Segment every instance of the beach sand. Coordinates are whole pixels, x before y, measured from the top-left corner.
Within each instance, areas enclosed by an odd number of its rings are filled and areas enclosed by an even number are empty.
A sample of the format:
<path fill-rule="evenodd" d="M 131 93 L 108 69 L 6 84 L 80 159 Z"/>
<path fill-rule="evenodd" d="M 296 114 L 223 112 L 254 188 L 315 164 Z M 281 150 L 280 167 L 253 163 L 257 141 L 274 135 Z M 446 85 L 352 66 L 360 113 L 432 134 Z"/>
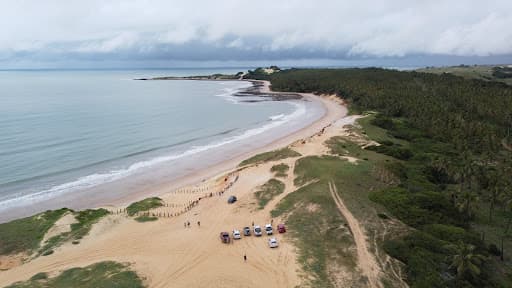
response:
<path fill-rule="evenodd" d="M 255 154 L 288 146 L 304 155 L 321 155 L 329 152 L 323 143 L 332 136 L 348 134 L 343 126 L 354 122 L 357 117 L 353 116 L 346 117 L 348 111 L 338 98 L 303 94 L 308 101 L 321 101 L 326 109 L 325 115 L 313 124 L 263 147 L 179 179 L 172 184 L 153 188 L 118 201 L 118 205 L 106 206 L 113 211 L 118 211 L 131 201 L 157 195 L 165 201 L 166 206 L 153 210 L 152 213 L 180 213 L 179 216 L 163 217 L 154 222 L 139 223 L 123 214 L 110 215 L 96 224 L 88 235 L 82 239 L 79 245 L 66 244 L 56 249 L 54 254 L 36 259 L 0 273 L 0 286 L 27 279 L 39 272 L 49 272 L 53 275 L 58 272 L 72 267 L 85 266 L 96 262 L 108 260 L 130 263 L 132 268 L 144 278 L 149 287 L 294 287 L 300 284 L 303 276 L 292 241 L 286 234 L 276 234 L 279 244 L 278 249 L 269 249 L 266 236 L 258 237 L 252 236 L 236 240 L 231 244 L 222 244 L 218 238 L 221 231 L 231 232 L 235 228 L 240 230 L 245 226 L 264 225 L 272 221 L 274 225 L 281 223 L 283 219 L 270 219 L 270 212 L 281 199 L 296 189 L 293 183 L 293 173 L 289 172 L 287 178 L 283 180 L 286 185 L 285 192 L 268 203 L 265 209 L 258 210 L 254 193 L 258 187 L 273 177 L 269 169 L 277 163 L 288 163 L 292 172 L 296 158 L 256 165 L 240 170 L 236 167 L 241 161 Z M 189 211 L 184 212 L 185 206 L 199 198 L 203 198 Z M 227 204 L 227 198 L 231 195 L 237 196 L 238 200 L 235 204 Z M 230 186 L 221 196 L 217 193 Z M 190 228 L 184 227 L 184 222 L 190 222 Z M 243 261 L 243 255 L 247 255 L 247 262 Z M 196 222 L 201 221 L 200 228 Z M 267 82 L 264 89 L 268 89 Z"/>

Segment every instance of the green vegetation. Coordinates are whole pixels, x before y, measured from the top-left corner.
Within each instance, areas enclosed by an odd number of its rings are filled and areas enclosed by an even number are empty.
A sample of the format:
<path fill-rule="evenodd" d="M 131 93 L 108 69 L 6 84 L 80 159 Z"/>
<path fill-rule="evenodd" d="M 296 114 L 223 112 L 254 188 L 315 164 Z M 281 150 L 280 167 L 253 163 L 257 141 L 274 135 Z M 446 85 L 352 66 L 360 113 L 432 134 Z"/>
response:
<path fill-rule="evenodd" d="M 71 224 L 71 231 L 62 233 L 58 235 L 52 237 L 46 241 L 39 251 L 40 254 L 44 256 L 53 253 L 53 249 L 70 240 L 75 241 L 82 238 L 89 233 L 93 225 L 99 221 L 102 218 L 110 213 L 108 210 L 102 208 L 100 209 L 89 209 L 76 212 L 73 212 L 74 216 L 77 221 L 76 223 Z"/>
<path fill-rule="evenodd" d="M 512 85 L 512 79 L 510 79 L 512 76 L 512 68 L 508 67 L 501 66 L 477 65 L 472 66 L 464 65 L 458 65 L 460 66 L 442 67 L 429 67 L 416 70 L 422 72 L 439 74 L 448 73 L 468 79 L 476 79 L 486 81 L 497 81 Z"/>
<path fill-rule="evenodd" d="M 406 264 L 407 280 L 411 287 L 511 287 L 512 273 L 509 254 L 512 249 L 512 204 L 512 180 L 509 176 L 512 170 L 511 144 L 512 102 L 512 88 L 502 83 L 462 78 L 453 75 L 397 71 L 372 68 L 360 69 L 292 69 L 265 76 L 275 90 L 326 93 L 336 93 L 348 101 L 353 109 L 360 111 L 374 111 L 378 113 L 364 119 L 360 122 L 368 136 L 382 145 L 360 152 L 353 144 L 332 138 L 328 143 L 334 153 L 342 155 L 359 152 L 359 158 L 368 159 L 353 167 L 376 164 L 372 171 L 379 171 L 379 178 L 392 186 L 384 189 L 360 189 L 360 191 L 372 191 L 370 198 L 384 207 L 394 216 L 417 229 L 405 234 L 393 233 L 382 244 L 386 252 Z M 333 164 L 340 161 L 326 157 L 318 159 L 303 159 L 309 168 L 296 167 L 297 184 L 333 176 L 337 171 L 318 164 L 318 160 Z M 504 262 L 494 255 L 499 254 L 501 240 L 504 247 Z M 383 162 L 368 152 L 377 153 L 388 158 Z M 345 188 L 348 181 L 339 186 Z M 343 199 L 351 199 L 344 194 Z"/>
<path fill-rule="evenodd" d="M 320 157 L 314 156 L 301 158 L 296 161 L 294 172 L 296 176 L 295 184 L 304 186 L 283 198 L 271 213 L 273 217 L 287 215 L 286 223 L 289 227 L 290 234 L 295 241 L 295 245 L 299 248 L 299 260 L 304 270 L 309 272 L 311 277 L 306 286 L 317 287 L 334 287 L 342 285 L 337 282 L 336 272 L 339 266 L 351 270 L 351 279 L 345 279 L 352 282 L 354 287 L 365 287 L 365 281 L 359 273 L 355 271 L 356 264 L 353 239 L 350 230 L 338 210 L 330 193 L 328 183 L 333 182 L 342 194 L 344 202 L 358 219 L 366 219 L 365 225 L 372 237 L 381 232 L 382 228 L 372 224 L 378 221 L 369 221 L 378 217 L 373 211 L 375 204 L 367 198 L 369 191 L 388 186 L 380 178 L 381 167 L 390 158 L 371 151 L 362 150 L 354 143 L 335 137 L 327 142 L 330 147 L 345 155 L 366 157 L 370 161 L 363 161 L 357 164 L 353 164 L 337 157 L 329 156 Z M 392 280 L 386 278 L 387 283 L 392 283 Z"/>
<path fill-rule="evenodd" d="M 290 167 L 286 164 L 284 163 L 280 163 L 282 164 L 278 164 L 271 167 L 271 172 L 275 173 L 275 176 L 284 178 L 287 177 L 287 173 Z"/>
<path fill-rule="evenodd" d="M 246 79 L 253 79 L 270 80 L 269 75 L 273 74 L 274 73 L 279 72 L 282 70 L 277 66 L 271 66 L 267 68 L 257 68 L 254 70 L 249 70 L 247 74 L 243 77 Z"/>
<path fill-rule="evenodd" d="M 339 213 L 329 193 L 327 183 L 323 181 L 307 185 L 285 197 L 272 212 L 273 218 L 288 213 L 287 222 L 289 232 L 299 250 L 299 261 L 302 265 L 304 271 L 308 271 L 308 286 L 315 287 L 335 287 L 333 279 L 328 270 L 339 266 L 356 268 L 355 256 L 349 247 L 354 245 L 352 237 L 343 219 Z"/>
<path fill-rule="evenodd" d="M 276 179 L 271 179 L 264 184 L 263 184 L 257 192 L 255 192 L 255 195 L 258 201 L 259 209 L 263 209 L 269 201 L 270 201 L 276 196 L 284 192 L 285 187 L 284 183 Z"/>
<path fill-rule="evenodd" d="M 34 281 L 48 279 L 48 274 L 44 272 L 39 272 L 41 273 L 38 273 L 31 277 L 30 280 Z"/>
<path fill-rule="evenodd" d="M 50 255 L 54 253 L 54 250 L 50 249 L 47 250 L 45 250 L 42 254 L 41 252 L 41 256 L 46 256 Z"/>
<path fill-rule="evenodd" d="M 0 224 L 0 255 L 5 255 L 23 252 L 32 253 L 30 252 L 38 248 L 41 241 L 46 233 L 63 214 L 71 210 L 64 208 L 58 210 L 48 211 L 29 217 L 16 220 L 6 223 Z"/>
<path fill-rule="evenodd" d="M 499 79 L 505 79 L 512 78 L 512 67 L 494 67 L 493 70 L 493 76 Z"/>
<path fill-rule="evenodd" d="M 126 209 L 129 216 L 132 216 L 139 212 L 142 212 L 147 211 L 151 209 L 163 206 L 163 202 L 161 198 L 155 197 L 150 197 L 152 198 L 147 198 L 143 200 L 130 204 Z"/>
<path fill-rule="evenodd" d="M 96 223 L 102 218 L 110 213 L 108 210 L 101 208 L 99 209 L 89 209 L 80 211 L 75 214 L 75 218 L 79 222 L 71 224 L 71 233 L 75 239 L 80 239 L 84 236 L 88 234 L 88 233 L 92 227 L 92 225 Z"/>
<path fill-rule="evenodd" d="M 154 221 L 158 220 L 158 217 L 151 216 L 145 215 L 141 215 L 143 216 L 139 216 L 133 219 L 139 222 L 147 222 Z"/>
<path fill-rule="evenodd" d="M 140 288 L 145 287 L 140 277 L 134 272 L 128 269 L 126 265 L 110 261 L 104 261 L 81 268 L 73 268 L 66 270 L 54 278 L 48 278 L 47 273 L 39 273 L 35 275 L 28 281 L 14 283 L 5 288 L 44 288 L 48 287 L 57 288 L 67 288 L 71 287 L 78 288 Z"/>
<path fill-rule="evenodd" d="M 243 161 L 238 165 L 240 166 L 244 166 L 252 164 L 257 164 L 270 161 L 275 161 L 293 157 L 297 157 L 301 156 L 301 154 L 287 147 L 282 149 L 272 151 L 259 154 L 252 157 Z"/>
<path fill-rule="evenodd" d="M 29 217 L 16 220 L 6 223 L 0 224 L 0 255 L 5 255 L 23 252 L 30 254 L 35 250 L 39 250 L 39 255 L 49 255 L 53 252 L 53 248 L 70 239 L 80 239 L 88 233 L 94 223 L 109 213 L 107 209 L 92 209 L 76 212 L 67 208 L 63 208 L 58 210 L 51 210 Z M 50 238 L 45 243 L 41 243 L 45 235 L 48 231 L 65 213 L 73 213 L 78 222 L 71 225 L 71 231 L 60 234 Z M 43 244 L 41 248 L 38 247 Z"/>

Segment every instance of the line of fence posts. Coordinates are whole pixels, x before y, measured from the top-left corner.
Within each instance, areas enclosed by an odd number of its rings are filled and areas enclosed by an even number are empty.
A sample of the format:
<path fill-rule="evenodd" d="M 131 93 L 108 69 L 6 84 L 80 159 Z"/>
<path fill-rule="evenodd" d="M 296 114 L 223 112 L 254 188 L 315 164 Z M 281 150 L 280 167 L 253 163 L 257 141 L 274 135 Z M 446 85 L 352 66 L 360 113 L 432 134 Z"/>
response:
<path fill-rule="evenodd" d="M 170 218 L 172 217 L 176 217 L 190 210 L 194 207 L 199 204 L 199 201 L 203 198 L 213 197 L 214 193 L 210 191 L 210 194 L 205 194 L 205 196 L 197 199 L 199 200 L 192 200 L 187 203 L 180 204 L 169 203 L 165 202 L 163 207 L 174 207 L 185 206 L 184 210 L 177 212 L 171 213 L 173 212 L 164 212 L 160 211 L 156 212 L 148 212 L 150 211 L 142 212 L 136 212 L 135 215 L 136 217 L 143 216 L 148 216 L 152 215 L 154 217 L 166 217 Z M 237 175 L 234 181 L 231 182 L 226 186 L 219 192 L 217 192 L 220 197 L 223 193 L 227 190 L 239 179 L 239 175 Z M 110 213 L 119 215 L 120 214 L 127 214 L 127 208 L 121 208 L 114 211 L 110 211 Z M 185 191 L 185 193 L 195 193 L 193 189 L 179 189 L 174 191 L 174 193 L 177 193 Z M 210 189 L 210 187 L 201 187 L 198 191 L 205 191 Z M 232 176 L 232 174 L 225 178 L 227 179 Z"/>

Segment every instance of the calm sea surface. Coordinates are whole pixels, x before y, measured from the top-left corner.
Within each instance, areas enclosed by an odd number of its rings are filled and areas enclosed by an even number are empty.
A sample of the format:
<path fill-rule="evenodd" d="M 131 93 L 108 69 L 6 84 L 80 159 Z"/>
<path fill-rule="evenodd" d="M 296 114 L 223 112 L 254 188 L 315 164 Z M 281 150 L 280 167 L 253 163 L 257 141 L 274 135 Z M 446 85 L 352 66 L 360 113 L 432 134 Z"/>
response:
<path fill-rule="evenodd" d="M 310 117 L 311 122 L 315 116 L 307 112 L 307 105 L 298 101 L 268 101 L 253 103 L 243 102 L 244 98 L 234 97 L 232 93 L 251 85 L 247 82 L 187 81 L 133 81 L 138 77 L 201 75 L 219 72 L 236 72 L 240 70 L 191 70 L 126 71 L 12 71 L 0 72 L 0 211 L 68 193 L 85 193 L 88 189 L 107 183 L 113 182 L 144 171 L 156 165 L 167 164 L 192 156 L 197 157 L 203 153 L 210 153 L 226 145 L 233 145 L 274 129 L 282 129 L 300 118 Z"/>

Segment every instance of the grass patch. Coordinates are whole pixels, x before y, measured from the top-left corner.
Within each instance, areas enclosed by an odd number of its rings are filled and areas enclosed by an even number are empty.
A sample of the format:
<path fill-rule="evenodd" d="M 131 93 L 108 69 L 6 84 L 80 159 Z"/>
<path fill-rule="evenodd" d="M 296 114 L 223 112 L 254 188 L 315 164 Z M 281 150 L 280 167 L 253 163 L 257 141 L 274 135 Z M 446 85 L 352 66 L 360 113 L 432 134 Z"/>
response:
<path fill-rule="evenodd" d="M 44 272 L 39 272 L 41 273 L 38 273 L 31 277 L 30 280 L 35 281 L 39 280 L 43 280 L 48 279 L 48 274 Z"/>
<path fill-rule="evenodd" d="M 149 222 L 158 220 L 158 217 L 144 215 L 140 216 L 133 219 L 139 222 Z"/>
<path fill-rule="evenodd" d="M 49 250 L 45 250 L 45 251 L 41 253 L 41 256 L 46 256 L 50 255 L 54 253 L 54 250 L 50 249 Z"/>
<path fill-rule="evenodd" d="M 271 179 L 264 184 L 263 184 L 257 192 L 255 192 L 255 195 L 258 201 L 259 209 L 263 209 L 269 201 L 270 201 L 276 196 L 284 192 L 285 187 L 284 183 L 276 179 Z"/>
<path fill-rule="evenodd" d="M 244 166 L 252 164 L 257 164 L 270 161 L 275 161 L 284 159 L 292 157 L 297 157 L 301 156 L 301 154 L 287 147 L 282 149 L 281 149 L 263 153 L 254 156 L 241 162 L 238 166 Z"/>
<path fill-rule="evenodd" d="M 29 217 L 16 220 L 6 223 L 0 224 L 0 255 L 5 255 L 22 252 L 30 252 L 38 248 L 41 241 L 46 233 L 62 215 L 71 210 L 64 208 L 63 209 L 48 211 Z"/>
<path fill-rule="evenodd" d="M 303 187 L 283 198 L 271 213 L 273 217 L 286 216 L 290 234 L 294 239 L 299 251 L 299 260 L 304 270 L 310 274 L 308 285 L 312 287 L 335 287 L 340 285 L 336 280 L 336 268 L 340 267 L 351 272 L 352 282 L 355 287 L 365 286 L 360 274 L 355 270 L 356 264 L 353 239 L 349 229 L 339 212 L 330 194 L 328 184 L 331 180 L 335 183 L 346 205 L 357 219 L 363 219 L 371 240 L 382 227 L 376 226 L 377 221 L 371 221 L 379 218 L 375 213 L 376 205 L 367 198 L 368 193 L 374 189 L 378 189 L 387 186 L 377 178 L 377 166 L 390 157 L 364 150 L 353 143 L 344 141 L 338 138 L 333 140 L 330 145 L 337 146 L 346 155 L 354 156 L 358 154 L 372 160 L 361 162 L 357 165 L 333 156 L 313 156 L 297 159 L 294 172 L 296 176 L 295 184 Z M 340 145 L 346 145 L 345 149 Z"/>
<path fill-rule="evenodd" d="M 75 218 L 78 222 L 71 224 L 71 231 L 60 234 L 52 237 L 46 241 L 39 251 L 41 255 L 59 246 L 63 243 L 72 239 L 75 245 L 80 242 L 74 242 L 88 234 L 94 224 L 96 223 L 102 218 L 110 213 L 108 210 L 101 208 L 99 209 L 89 209 L 76 212 L 73 213 Z"/>
<path fill-rule="evenodd" d="M 126 209 L 129 216 L 132 216 L 139 212 L 147 211 L 151 209 L 163 206 L 163 202 L 161 198 L 155 197 L 150 197 L 152 198 L 147 198 L 143 200 L 130 204 Z"/>
<path fill-rule="evenodd" d="M 341 266 L 351 269 L 357 266 L 353 252 L 348 247 L 354 246 L 352 237 L 343 219 L 337 209 L 329 193 L 326 181 L 322 181 L 307 185 L 286 196 L 271 213 L 273 217 L 288 215 L 286 222 L 289 227 L 288 231 L 299 251 L 298 261 L 308 274 L 306 286 L 315 287 L 335 287 L 329 268 Z"/>
<path fill-rule="evenodd" d="M 73 234 L 73 238 L 80 239 L 84 236 L 88 234 L 88 233 L 92 227 L 92 225 L 96 223 L 102 218 L 110 213 L 108 210 L 102 208 L 100 209 L 89 209 L 78 212 L 75 216 L 78 222 L 71 225 L 71 233 Z"/>
<path fill-rule="evenodd" d="M 288 176 L 287 173 L 290 167 L 286 164 L 285 163 L 281 163 L 271 167 L 271 172 L 275 173 L 275 176 L 284 178 Z"/>
<path fill-rule="evenodd" d="M 33 276 L 29 281 L 19 282 L 7 286 L 7 288 L 41 288 L 45 287 L 60 288 L 67 288 L 71 287 L 78 288 L 87 288 L 91 287 L 100 288 L 140 288 L 145 287 L 140 277 L 133 271 L 129 270 L 127 265 L 111 261 L 104 261 L 81 268 L 73 268 L 66 270 L 54 278 L 48 278 L 47 273 L 39 273 Z"/>

